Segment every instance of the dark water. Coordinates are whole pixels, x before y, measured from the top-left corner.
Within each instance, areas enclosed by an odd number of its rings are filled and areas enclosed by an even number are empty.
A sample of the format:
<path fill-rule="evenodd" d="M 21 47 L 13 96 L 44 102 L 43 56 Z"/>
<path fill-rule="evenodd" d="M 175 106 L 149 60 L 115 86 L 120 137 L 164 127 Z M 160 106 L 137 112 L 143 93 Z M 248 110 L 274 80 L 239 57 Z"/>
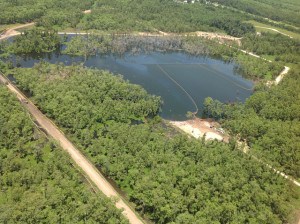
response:
<path fill-rule="evenodd" d="M 176 53 L 156 53 L 134 55 L 127 54 L 121 58 L 109 55 L 105 56 L 97 56 L 89 57 L 84 63 L 84 57 L 72 57 L 65 55 L 56 54 L 54 53 L 43 57 L 43 60 L 53 63 L 63 62 L 64 64 L 69 65 L 75 62 L 83 62 L 85 66 L 94 68 L 105 69 L 117 74 L 121 74 L 132 83 L 138 84 L 144 87 L 148 92 L 162 97 L 164 103 L 162 107 L 162 117 L 167 119 L 184 120 L 187 111 L 195 111 L 196 108 L 191 98 L 193 99 L 199 109 L 198 115 L 201 115 L 201 111 L 204 99 L 209 96 L 222 102 L 229 102 L 240 101 L 242 102 L 252 94 L 252 82 L 243 78 L 234 72 L 234 63 L 225 63 L 222 61 L 204 57 L 193 57 L 187 54 L 178 52 Z M 20 58 L 14 60 L 22 67 L 30 67 L 41 60 L 30 58 Z"/>

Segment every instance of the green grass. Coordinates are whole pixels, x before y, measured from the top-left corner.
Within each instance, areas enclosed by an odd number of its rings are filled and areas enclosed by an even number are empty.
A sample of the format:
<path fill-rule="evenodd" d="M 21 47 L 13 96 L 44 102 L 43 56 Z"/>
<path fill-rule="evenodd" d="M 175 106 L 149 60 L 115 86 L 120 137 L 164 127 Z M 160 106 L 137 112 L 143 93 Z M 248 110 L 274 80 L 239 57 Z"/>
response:
<path fill-rule="evenodd" d="M 257 32 L 263 32 L 278 33 L 278 32 L 271 30 L 270 29 L 274 29 L 275 29 L 279 31 L 296 39 L 300 39 L 300 34 L 277 27 L 262 23 L 252 20 L 248 21 L 246 22 L 248 22 L 255 26 Z M 265 28 L 261 28 L 263 27 L 267 27 Z M 268 29 L 267 28 L 271 28 L 269 29 Z"/>

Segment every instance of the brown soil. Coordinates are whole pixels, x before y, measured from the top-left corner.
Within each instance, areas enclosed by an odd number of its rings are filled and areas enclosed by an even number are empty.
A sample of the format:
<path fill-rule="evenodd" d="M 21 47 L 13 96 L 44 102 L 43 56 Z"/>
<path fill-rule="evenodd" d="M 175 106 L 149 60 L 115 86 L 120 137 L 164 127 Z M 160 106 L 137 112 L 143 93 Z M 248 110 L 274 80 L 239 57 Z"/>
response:
<path fill-rule="evenodd" d="M 223 130 L 218 123 L 210 119 L 205 119 L 195 118 L 195 119 L 183 121 L 169 121 L 169 123 L 185 132 L 190 135 L 196 138 L 200 138 L 204 136 L 206 140 L 213 140 L 215 139 L 220 141 L 229 142 L 229 137 Z"/>
<path fill-rule="evenodd" d="M 91 10 L 86 10 L 82 12 L 85 14 L 90 14 L 91 12 Z"/>
<path fill-rule="evenodd" d="M 5 31 L 5 32 L 0 35 L 0 40 L 6 39 L 13 36 L 20 35 L 20 32 L 16 30 L 19 29 L 24 28 L 30 26 L 32 26 L 36 23 L 28 23 L 26 24 L 20 25 L 9 29 Z"/>

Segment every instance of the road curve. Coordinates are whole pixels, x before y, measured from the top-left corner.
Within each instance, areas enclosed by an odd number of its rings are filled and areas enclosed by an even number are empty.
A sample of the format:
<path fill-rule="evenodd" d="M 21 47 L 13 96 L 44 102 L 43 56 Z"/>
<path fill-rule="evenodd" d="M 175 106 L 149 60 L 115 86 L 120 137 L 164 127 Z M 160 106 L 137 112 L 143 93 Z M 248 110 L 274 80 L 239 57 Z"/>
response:
<path fill-rule="evenodd" d="M 256 26 L 254 27 L 261 28 L 271 30 L 275 32 L 279 33 L 285 36 L 287 36 L 292 39 L 293 37 L 280 31 L 276 29 L 262 26 Z"/>
<path fill-rule="evenodd" d="M 284 68 L 280 74 L 278 74 L 280 75 L 276 77 L 275 81 L 275 85 L 278 85 L 287 73 L 289 72 L 290 68 L 286 66 L 284 66 Z"/>
<path fill-rule="evenodd" d="M 3 40 L 13 36 L 16 36 L 22 34 L 19 32 L 15 30 L 19 29 L 24 28 L 26 27 L 35 25 L 35 24 L 33 21 L 32 23 L 28 23 L 17 26 L 11 28 L 6 30 L 5 32 L 0 35 L 0 40 Z"/>
<path fill-rule="evenodd" d="M 73 160 L 83 171 L 89 178 L 97 187 L 101 191 L 108 197 L 113 197 L 118 199 L 116 203 L 115 202 L 116 207 L 123 210 L 122 213 L 128 219 L 131 224 L 140 224 L 144 223 L 136 214 L 130 206 L 126 204 L 125 200 L 120 197 L 120 196 L 114 188 L 88 159 L 68 140 L 60 129 L 48 118 L 44 114 L 15 86 L 0 73 L 0 82 L 5 83 L 7 87 L 10 91 L 14 93 L 24 106 L 38 123 L 47 133 L 50 136 L 59 143 L 62 148 L 70 155 Z"/>

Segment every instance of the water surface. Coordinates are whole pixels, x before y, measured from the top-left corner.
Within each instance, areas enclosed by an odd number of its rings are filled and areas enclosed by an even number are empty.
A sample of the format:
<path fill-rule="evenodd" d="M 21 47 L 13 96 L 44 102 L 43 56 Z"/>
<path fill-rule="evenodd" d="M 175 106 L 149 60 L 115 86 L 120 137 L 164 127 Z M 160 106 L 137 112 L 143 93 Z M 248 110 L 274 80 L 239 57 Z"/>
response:
<path fill-rule="evenodd" d="M 205 57 L 197 57 L 191 56 L 182 52 L 176 52 L 164 53 L 154 52 L 154 53 L 134 55 L 126 54 L 122 57 L 116 57 L 111 55 L 99 56 L 99 55 L 90 57 L 86 60 L 82 57 L 72 57 L 53 53 L 40 59 L 35 59 L 30 57 L 13 59 L 23 67 L 31 67 L 36 63 L 43 60 L 53 63 L 63 62 L 64 64 L 69 65 L 75 62 L 84 62 L 84 65 L 88 67 L 108 70 L 116 74 L 120 74 L 131 82 L 143 86 L 150 94 L 154 94 L 162 97 L 163 103 L 161 115 L 164 119 L 181 120 L 185 120 L 187 111 L 196 111 L 196 105 L 199 109 L 199 116 L 203 107 L 203 102 L 206 97 L 211 97 L 222 102 L 234 102 L 238 101 L 243 102 L 251 95 L 253 84 L 252 82 L 243 78 L 239 75 L 235 73 L 235 63 L 226 63 L 222 61 Z"/>

